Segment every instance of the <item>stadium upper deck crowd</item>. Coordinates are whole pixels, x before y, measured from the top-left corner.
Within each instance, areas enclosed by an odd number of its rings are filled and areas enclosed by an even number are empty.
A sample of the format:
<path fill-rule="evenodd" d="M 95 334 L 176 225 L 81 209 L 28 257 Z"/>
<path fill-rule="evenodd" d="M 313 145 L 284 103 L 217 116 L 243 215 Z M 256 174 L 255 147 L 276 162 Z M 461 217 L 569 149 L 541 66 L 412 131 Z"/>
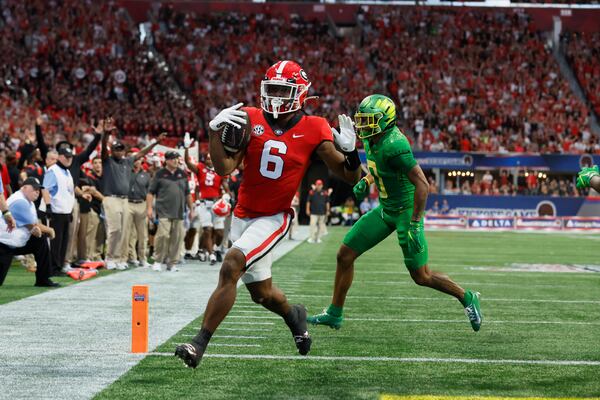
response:
<path fill-rule="evenodd" d="M 2 4 L 0 49 L 6 58 L 0 67 L 3 89 L 26 90 L 29 99 L 17 102 L 27 110 L 14 110 L 1 116 L 2 132 L 24 138 L 39 108 L 51 117 L 50 131 L 78 141 L 82 122 L 96 116 L 112 115 L 125 136 L 166 133 L 180 137 L 186 130 L 202 136 L 207 120 L 223 105 L 235 99 L 256 105 L 259 82 L 266 66 L 278 59 L 295 59 L 302 64 L 313 82 L 312 94 L 319 96 L 308 108 L 334 122 L 338 114 L 351 112 L 366 92 L 387 92 L 398 102 L 403 130 L 415 139 L 415 145 L 425 150 L 450 150 L 506 152 L 600 152 L 599 140 L 589 132 L 587 107 L 572 92 L 552 56 L 543 33 L 535 31 L 527 15 L 504 11 L 490 12 L 397 7 L 373 9 L 358 16 L 360 29 L 350 37 L 338 38 L 330 34 L 328 24 L 304 21 L 294 16 L 288 20 L 261 15 L 245 16 L 235 14 L 206 16 L 184 13 L 162 5 L 151 16 L 154 43 L 171 67 L 167 72 L 148 57 L 146 43 L 140 43 L 138 29 L 114 3 L 55 0 L 50 8 L 44 0 L 29 1 L 5 0 Z M 593 106 L 597 108 L 598 42 L 595 37 L 577 36 L 566 49 Z M 192 109 L 166 87 L 166 74 L 172 74 L 193 100 Z"/>

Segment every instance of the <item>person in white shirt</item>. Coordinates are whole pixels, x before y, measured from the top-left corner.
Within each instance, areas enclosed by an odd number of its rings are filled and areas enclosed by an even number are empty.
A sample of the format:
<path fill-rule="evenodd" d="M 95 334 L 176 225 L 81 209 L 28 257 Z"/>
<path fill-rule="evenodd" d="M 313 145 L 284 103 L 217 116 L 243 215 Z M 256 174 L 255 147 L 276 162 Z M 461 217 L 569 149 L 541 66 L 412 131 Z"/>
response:
<path fill-rule="evenodd" d="M 73 160 L 73 152 L 71 146 L 68 142 L 61 142 L 57 144 L 58 158 L 57 163 L 48 169 L 44 176 L 43 202 L 45 206 L 46 215 L 50 222 L 50 226 L 55 230 L 56 234 L 55 238 L 51 242 L 51 273 L 55 276 L 64 276 L 66 271 L 69 269 L 65 264 L 66 253 L 69 240 L 69 228 L 72 218 L 72 213 L 75 201 L 74 186 L 74 182 L 69 169 Z"/>
<path fill-rule="evenodd" d="M 50 280 L 50 252 L 48 242 L 44 235 L 54 239 L 54 230 L 44 225 L 39 223 L 36 208 L 34 203 L 40 195 L 41 185 L 37 178 L 31 177 L 25 180 L 20 190 L 11 195 L 7 201 L 8 208 L 13 217 L 14 229 L 10 229 L 6 220 L 0 219 L 0 285 L 2 285 L 9 269 L 14 255 L 34 254 L 37 265 L 35 286 L 48 287 L 55 287 L 60 285 Z"/>

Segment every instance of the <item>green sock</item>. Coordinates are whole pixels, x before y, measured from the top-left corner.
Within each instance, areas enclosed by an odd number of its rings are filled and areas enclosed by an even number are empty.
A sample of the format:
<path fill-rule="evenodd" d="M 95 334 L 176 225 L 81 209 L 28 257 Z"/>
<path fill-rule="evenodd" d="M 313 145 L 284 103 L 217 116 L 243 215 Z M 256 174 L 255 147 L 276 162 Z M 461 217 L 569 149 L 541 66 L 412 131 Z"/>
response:
<path fill-rule="evenodd" d="M 335 317 L 342 317 L 343 307 L 338 307 L 332 304 L 330 304 L 327 310 L 327 313 Z"/>
<path fill-rule="evenodd" d="M 466 290 L 465 293 L 464 297 L 462 301 L 463 306 L 466 307 L 470 305 L 471 304 L 473 295 L 471 291 L 470 290 Z"/>

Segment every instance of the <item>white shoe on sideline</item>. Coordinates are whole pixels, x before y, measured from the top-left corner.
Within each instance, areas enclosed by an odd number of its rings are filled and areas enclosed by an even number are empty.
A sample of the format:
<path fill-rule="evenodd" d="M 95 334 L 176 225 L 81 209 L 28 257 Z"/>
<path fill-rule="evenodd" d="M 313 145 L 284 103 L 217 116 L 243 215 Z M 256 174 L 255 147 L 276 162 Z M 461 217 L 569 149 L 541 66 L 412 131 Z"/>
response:
<path fill-rule="evenodd" d="M 125 262 L 120 262 L 116 263 L 116 269 L 119 270 L 124 270 L 128 269 L 128 264 Z"/>
<path fill-rule="evenodd" d="M 147 269 L 151 267 L 151 266 L 147 261 L 144 261 L 140 262 L 140 268 L 145 269 Z"/>
<path fill-rule="evenodd" d="M 315 243 L 314 239 L 310 238 L 307 240 L 307 244 L 308 243 L 312 244 Z"/>
<path fill-rule="evenodd" d="M 322 243 L 322 240 L 321 239 L 317 239 L 317 242 L 315 243 Z"/>
<path fill-rule="evenodd" d="M 138 267 L 140 266 L 140 262 L 137 260 L 129 260 L 128 259 L 127 264 L 132 266 L 134 267 Z"/>
<path fill-rule="evenodd" d="M 107 271 L 108 270 L 113 270 L 117 268 L 117 264 L 113 261 L 111 260 L 107 260 L 105 263 Z"/>
<path fill-rule="evenodd" d="M 159 272 L 162 271 L 162 264 L 158 262 L 155 262 L 152 266 L 152 270 L 155 271 Z"/>
<path fill-rule="evenodd" d="M 64 273 L 66 273 L 72 270 L 73 269 L 70 264 L 66 264 L 68 263 L 64 264 L 61 270 Z"/>
<path fill-rule="evenodd" d="M 180 270 L 174 265 L 170 266 L 167 266 L 167 271 L 170 272 L 177 272 Z"/>

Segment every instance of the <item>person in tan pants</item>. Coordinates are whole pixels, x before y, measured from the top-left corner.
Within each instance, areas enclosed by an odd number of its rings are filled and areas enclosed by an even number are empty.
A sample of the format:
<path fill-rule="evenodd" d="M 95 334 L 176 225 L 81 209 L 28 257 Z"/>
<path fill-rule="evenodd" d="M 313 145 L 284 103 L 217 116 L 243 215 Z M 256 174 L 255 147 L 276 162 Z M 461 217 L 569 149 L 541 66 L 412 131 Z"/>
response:
<path fill-rule="evenodd" d="M 319 179 L 315 183 L 314 190 L 309 191 L 309 193 L 306 204 L 306 213 L 310 218 L 310 235 L 307 243 L 321 243 L 321 238 L 325 233 L 326 229 L 325 224 L 330 211 L 329 195 L 328 191 L 323 189 L 323 181 Z"/>
<path fill-rule="evenodd" d="M 122 257 L 123 247 L 128 245 L 129 241 L 124 232 L 129 205 L 128 198 L 129 193 L 134 161 L 143 157 L 152 150 L 155 145 L 159 143 L 167 134 L 161 134 L 158 139 L 130 157 L 125 157 L 125 145 L 116 139 L 111 145 L 110 156 L 108 146 L 108 134 L 116 129 L 113 120 L 102 121 L 105 132 L 102 141 L 102 149 L 101 156 L 103 165 L 102 192 L 105 197 L 103 204 L 104 207 L 107 239 L 106 264 L 107 269 L 127 269 L 126 259 Z"/>
<path fill-rule="evenodd" d="M 126 225 L 128 233 L 126 235 L 128 242 L 125 250 L 127 253 L 128 263 L 138 266 L 144 267 L 148 267 L 147 258 L 147 237 L 148 227 L 146 199 L 151 178 L 150 174 L 142 169 L 142 160 L 138 159 L 134 161 L 133 170 L 128 199 L 129 207 Z"/>
<path fill-rule="evenodd" d="M 178 167 L 179 161 L 179 153 L 169 150 L 165 155 L 165 167 L 157 171 L 150 184 L 146 202 L 148 219 L 154 220 L 154 210 L 158 219 L 158 228 L 155 239 L 155 249 L 153 270 L 160 271 L 165 264 L 167 271 L 177 272 L 175 264 L 181 257 L 180 250 L 184 234 L 183 229 L 185 205 L 190 211 L 190 220 L 194 217 L 194 209 L 186 173 Z"/>

